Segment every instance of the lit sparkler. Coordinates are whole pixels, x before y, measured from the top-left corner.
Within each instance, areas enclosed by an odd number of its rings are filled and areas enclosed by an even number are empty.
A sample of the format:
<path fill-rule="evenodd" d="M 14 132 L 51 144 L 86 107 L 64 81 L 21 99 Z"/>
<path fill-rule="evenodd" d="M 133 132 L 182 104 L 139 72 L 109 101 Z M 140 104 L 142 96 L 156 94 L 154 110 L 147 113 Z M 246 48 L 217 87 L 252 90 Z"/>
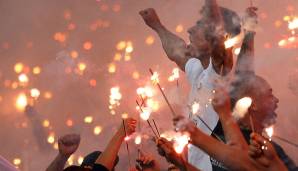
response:
<path fill-rule="evenodd" d="M 20 111 L 24 111 L 25 107 L 27 106 L 28 102 L 27 96 L 23 93 L 22 93 L 18 95 L 15 106 L 16 106 L 16 108 Z"/>
<path fill-rule="evenodd" d="M 269 138 L 269 141 L 271 141 L 274 131 L 274 130 L 273 126 L 271 126 L 266 128 L 265 129 L 265 130 Z"/>

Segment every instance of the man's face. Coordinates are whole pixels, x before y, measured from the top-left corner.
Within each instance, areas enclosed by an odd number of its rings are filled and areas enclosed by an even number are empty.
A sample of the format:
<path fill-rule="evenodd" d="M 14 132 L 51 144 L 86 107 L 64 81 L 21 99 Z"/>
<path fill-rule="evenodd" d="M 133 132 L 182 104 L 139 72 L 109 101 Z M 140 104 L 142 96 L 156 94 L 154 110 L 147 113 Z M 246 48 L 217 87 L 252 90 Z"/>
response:
<path fill-rule="evenodd" d="M 205 50 L 209 48 L 209 43 L 205 38 L 205 30 L 204 26 L 200 25 L 195 25 L 188 29 L 189 37 L 191 45 L 200 51 L 201 49 L 201 51 Z"/>
<path fill-rule="evenodd" d="M 273 94 L 272 89 L 269 84 L 265 81 L 264 80 L 262 86 L 259 90 L 257 95 L 256 96 L 255 103 L 256 109 L 255 113 L 256 113 L 254 116 L 256 121 L 264 127 L 274 124 L 276 121 L 277 114 L 276 114 L 275 110 L 276 110 L 278 106 L 277 105 L 279 101 Z"/>

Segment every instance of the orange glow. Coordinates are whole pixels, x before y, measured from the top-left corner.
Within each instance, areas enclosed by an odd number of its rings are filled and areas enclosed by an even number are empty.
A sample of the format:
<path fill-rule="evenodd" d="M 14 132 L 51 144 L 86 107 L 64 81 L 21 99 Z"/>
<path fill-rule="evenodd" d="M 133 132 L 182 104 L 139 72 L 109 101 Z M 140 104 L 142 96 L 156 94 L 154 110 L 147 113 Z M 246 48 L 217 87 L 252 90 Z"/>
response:
<path fill-rule="evenodd" d="M 155 40 L 153 36 L 149 36 L 145 39 L 147 40 L 145 41 L 147 45 L 152 45 L 153 44 Z"/>
<path fill-rule="evenodd" d="M 86 50 L 90 50 L 92 47 L 93 46 L 91 42 L 90 41 L 86 41 L 83 45 L 83 48 Z"/>
<path fill-rule="evenodd" d="M 110 63 L 108 67 L 108 72 L 111 73 L 115 73 L 116 71 L 116 65 L 114 63 Z"/>
<path fill-rule="evenodd" d="M 47 120 L 44 120 L 42 124 L 44 128 L 45 126 L 46 128 L 50 126 L 50 124 L 49 120 L 45 119 Z"/>
<path fill-rule="evenodd" d="M 121 10 L 121 6 L 119 4 L 115 4 L 115 6 L 114 4 L 112 10 L 115 12 L 119 12 Z"/>
<path fill-rule="evenodd" d="M 117 44 L 116 48 L 117 50 L 121 50 L 125 49 L 126 45 L 126 42 L 125 41 L 121 41 Z"/>
<path fill-rule="evenodd" d="M 24 65 L 21 63 L 16 63 L 14 67 L 15 72 L 17 73 L 21 73 L 23 71 Z"/>
<path fill-rule="evenodd" d="M 102 127 L 100 126 L 95 126 L 93 132 L 95 135 L 99 135 L 102 131 Z"/>
<path fill-rule="evenodd" d="M 36 75 L 40 74 L 41 72 L 41 68 L 37 66 L 33 68 L 32 73 Z"/>
<path fill-rule="evenodd" d="M 47 99 L 51 99 L 52 97 L 52 93 L 48 91 L 44 93 L 44 98 Z"/>
<path fill-rule="evenodd" d="M 68 127 L 72 127 L 73 125 L 73 120 L 72 119 L 68 119 L 66 120 L 66 124 Z"/>
<path fill-rule="evenodd" d="M 92 123 L 93 121 L 93 117 L 91 116 L 87 116 L 84 118 L 84 122 L 88 124 Z"/>
<path fill-rule="evenodd" d="M 140 76 L 139 73 L 140 72 L 134 71 L 132 75 L 132 78 L 135 79 L 139 79 Z"/>
<path fill-rule="evenodd" d="M 18 110 L 20 111 L 24 111 L 24 110 L 28 103 L 27 97 L 24 93 L 20 93 L 17 98 L 16 103 L 15 105 Z"/>
<path fill-rule="evenodd" d="M 183 32 L 184 28 L 182 24 L 178 24 L 180 25 L 177 25 L 175 30 L 176 30 L 177 33 L 179 33 Z"/>
<path fill-rule="evenodd" d="M 78 66 L 77 64 L 79 70 L 82 72 L 87 68 L 87 65 L 85 63 L 81 62 L 79 64 L 78 62 Z"/>
<path fill-rule="evenodd" d="M 70 55 L 73 59 L 78 58 L 79 55 L 77 51 L 73 50 L 74 51 L 71 51 Z"/>
<path fill-rule="evenodd" d="M 122 57 L 122 56 L 120 53 L 116 53 L 114 56 L 114 60 L 116 61 L 120 61 Z"/>
<path fill-rule="evenodd" d="M 91 79 L 89 82 L 90 86 L 95 87 L 97 83 L 95 79 Z"/>
<path fill-rule="evenodd" d="M 29 79 L 27 75 L 25 74 L 20 74 L 18 78 L 20 83 L 23 83 L 24 84 L 29 82 Z"/>

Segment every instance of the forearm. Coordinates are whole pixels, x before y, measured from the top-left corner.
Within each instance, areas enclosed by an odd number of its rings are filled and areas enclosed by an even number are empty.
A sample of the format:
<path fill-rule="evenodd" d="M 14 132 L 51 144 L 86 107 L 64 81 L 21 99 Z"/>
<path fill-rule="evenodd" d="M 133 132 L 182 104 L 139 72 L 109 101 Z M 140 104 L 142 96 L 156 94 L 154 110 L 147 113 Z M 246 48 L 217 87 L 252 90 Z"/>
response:
<path fill-rule="evenodd" d="M 96 161 L 97 164 L 100 164 L 106 167 L 107 169 L 112 170 L 115 161 L 120 148 L 125 136 L 125 134 L 123 134 L 121 130 L 118 130 L 117 132 L 112 138 L 107 146 L 103 152 Z"/>
<path fill-rule="evenodd" d="M 69 157 L 64 156 L 59 153 L 56 157 L 51 163 L 46 170 L 47 171 L 63 171 L 65 165 Z"/>
<path fill-rule="evenodd" d="M 245 35 L 241 48 L 237 61 L 236 70 L 236 72 L 240 72 L 253 71 L 254 51 L 254 42 L 255 32 L 249 31 L 245 33 Z"/>
<path fill-rule="evenodd" d="M 226 142 L 230 142 L 234 144 L 232 145 L 238 146 L 245 150 L 249 147 L 248 146 L 242 134 L 238 125 L 234 119 L 232 118 L 231 114 L 219 114 L 219 118 L 222 125 L 226 141 Z"/>
<path fill-rule="evenodd" d="M 249 161 L 247 161 L 248 157 L 246 158 L 245 159 L 246 152 L 244 155 L 243 150 L 236 148 L 234 148 L 219 141 L 205 134 L 199 130 L 197 130 L 195 134 L 192 138 L 192 144 L 196 146 L 204 151 L 212 157 L 218 161 L 222 162 L 225 166 L 231 169 L 239 170 L 243 170 L 244 169 L 242 168 L 246 166 L 245 163 Z M 233 156 L 231 157 L 226 157 L 228 156 Z M 233 157 L 236 156 L 238 157 Z"/>

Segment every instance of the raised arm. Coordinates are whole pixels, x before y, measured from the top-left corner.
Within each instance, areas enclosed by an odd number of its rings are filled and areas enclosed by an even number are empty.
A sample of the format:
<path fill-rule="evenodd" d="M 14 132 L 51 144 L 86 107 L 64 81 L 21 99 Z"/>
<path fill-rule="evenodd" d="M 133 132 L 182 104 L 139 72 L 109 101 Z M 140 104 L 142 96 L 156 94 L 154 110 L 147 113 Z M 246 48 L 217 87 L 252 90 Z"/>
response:
<path fill-rule="evenodd" d="M 168 30 L 165 26 L 163 26 L 157 14 L 153 8 L 149 8 L 139 12 L 146 24 L 155 31 L 158 35 L 162 43 L 163 48 L 165 52 L 169 59 L 176 63 L 180 69 L 184 71 L 186 62 L 187 62 L 188 58 L 186 55 L 187 51 L 187 46 L 184 40 Z"/>
<path fill-rule="evenodd" d="M 53 160 L 46 170 L 47 171 L 63 171 L 65 165 L 68 159 L 77 149 L 80 143 L 80 135 L 76 134 L 69 134 L 59 138 L 58 142 L 58 146 L 59 152 L 55 159 Z"/>
<path fill-rule="evenodd" d="M 114 168 L 114 164 L 118 153 L 122 143 L 124 140 L 126 134 L 128 135 L 133 134 L 131 133 L 135 132 L 136 124 L 136 120 L 132 119 L 133 118 L 129 118 L 125 120 L 125 130 L 122 123 L 115 135 L 114 135 L 105 149 L 102 153 L 98 158 L 95 163 L 95 164 L 99 164 L 105 167 L 106 169 L 111 170 Z M 126 129 L 126 133 L 125 132 Z"/>
<path fill-rule="evenodd" d="M 236 74 L 240 74 L 242 73 L 249 72 L 254 73 L 254 44 L 255 30 L 257 23 L 257 16 L 256 12 L 257 8 L 253 7 L 251 7 L 246 10 L 246 17 L 245 17 L 243 22 L 245 33 L 245 35 L 237 61 L 235 70 Z"/>

